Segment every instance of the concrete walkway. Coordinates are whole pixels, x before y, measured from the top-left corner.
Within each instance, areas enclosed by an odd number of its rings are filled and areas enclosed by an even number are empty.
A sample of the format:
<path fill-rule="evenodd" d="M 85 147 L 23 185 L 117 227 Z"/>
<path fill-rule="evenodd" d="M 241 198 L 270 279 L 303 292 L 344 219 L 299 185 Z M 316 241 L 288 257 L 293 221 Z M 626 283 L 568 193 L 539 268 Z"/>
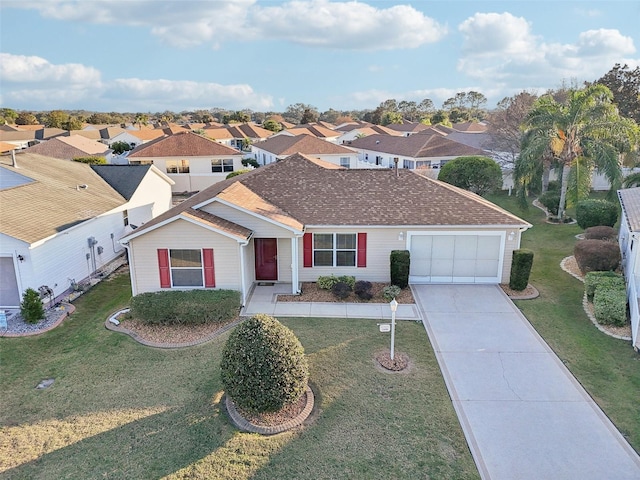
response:
<path fill-rule="evenodd" d="M 533 479 L 640 480 L 640 458 L 618 431 L 502 290 L 496 285 L 422 285 L 411 287 L 468 443 L 482 478 L 498 480 Z"/>
<path fill-rule="evenodd" d="M 367 318 L 385 320 L 391 320 L 391 311 L 388 304 L 353 303 L 331 302 L 315 302 L 311 303 L 301 302 L 277 302 L 277 294 L 291 294 L 291 284 L 275 284 L 271 286 L 255 286 L 253 291 L 241 313 L 248 316 L 261 313 L 282 317 L 310 317 L 355 318 Z M 417 321 L 422 320 L 416 304 L 399 304 L 396 314 L 396 320 L 412 320 Z"/>

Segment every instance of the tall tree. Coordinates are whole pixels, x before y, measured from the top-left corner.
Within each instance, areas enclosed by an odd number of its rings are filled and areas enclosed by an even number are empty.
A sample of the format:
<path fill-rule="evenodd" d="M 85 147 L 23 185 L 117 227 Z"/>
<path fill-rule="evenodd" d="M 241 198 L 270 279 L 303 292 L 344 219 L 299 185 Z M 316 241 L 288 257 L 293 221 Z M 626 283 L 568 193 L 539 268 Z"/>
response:
<path fill-rule="evenodd" d="M 525 135 L 528 140 L 523 146 L 521 153 L 523 159 L 542 159 L 549 148 L 562 166 L 562 177 L 558 218 L 563 219 L 565 211 L 567 190 L 571 168 L 579 158 L 586 165 L 593 165 L 606 176 L 611 185 L 611 191 L 618 190 L 622 182 L 622 174 L 618 156 L 622 151 L 637 148 L 638 138 L 638 126 L 631 120 L 620 116 L 613 102 L 613 95 L 607 87 L 597 84 L 578 90 L 569 91 L 566 103 L 559 103 L 550 95 L 545 95 L 536 101 L 524 123 Z"/>
<path fill-rule="evenodd" d="M 29 112 L 20 112 L 16 118 L 15 123 L 17 125 L 35 125 L 39 124 L 38 120 L 33 113 Z"/>
<path fill-rule="evenodd" d="M 313 123 L 317 121 L 317 112 L 312 111 L 312 110 L 307 108 L 304 111 L 300 121 L 301 124 L 306 124 Z"/>
<path fill-rule="evenodd" d="M 18 112 L 10 108 L 1 108 L 0 111 L 0 117 L 4 119 L 7 124 L 14 124 L 18 116 Z"/>
<path fill-rule="evenodd" d="M 70 119 L 68 114 L 61 110 L 53 110 L 46 115 L 44 125 L 49 128 L 64 128 L 65 123 Z"/>
<path fill-rule="evenodd" d="M 606 86 L 612 91 L 614 100 L 622 116 L 633 119 L 635 122 L 640 124 L 640 65 L 633 70 L 626 64 L 623 66 L 616 64 L 613 68 L 602 77 L 595 82 Z"/>

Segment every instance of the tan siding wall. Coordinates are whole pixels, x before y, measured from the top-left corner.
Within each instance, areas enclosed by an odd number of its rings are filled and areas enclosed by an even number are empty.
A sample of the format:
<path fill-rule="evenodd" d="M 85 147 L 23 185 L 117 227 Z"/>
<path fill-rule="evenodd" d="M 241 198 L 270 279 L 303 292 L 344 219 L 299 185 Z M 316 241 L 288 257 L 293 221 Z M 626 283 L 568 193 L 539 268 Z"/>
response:
<path fill-rule="evenodd" d="M 291 231 L 238 210 L 216 202 L 213 202 L 200 210 L 213 214 L 230 221 L 243 226 L 254 231 L 254 237 L 271 238 L 276 238 L 285 237 L 289 238 L 294 235 Z"/>
<path fill-rule="evenodd" d="M 157 249 L 161 248 L 190 249 L 213 248 L 214 253 L 216 288 L 241 290 L 241 279 L 239 253 L 239 245 L 235 240 L 225 237 L 183 220 L 178 220 L 132 240 L 129 247 L 132 251 L 135 268 L 134 274 L 136 293 L 140 293 L 161 290 L 160 286 L 157 257 Z"/>
<path fill-rule="evenodd" d="M 291 241 L 288 237 L 284 239 L 279 239 L 277 244 L 278 252 L 278 281 L 290 283 L 292 280 Z"/>

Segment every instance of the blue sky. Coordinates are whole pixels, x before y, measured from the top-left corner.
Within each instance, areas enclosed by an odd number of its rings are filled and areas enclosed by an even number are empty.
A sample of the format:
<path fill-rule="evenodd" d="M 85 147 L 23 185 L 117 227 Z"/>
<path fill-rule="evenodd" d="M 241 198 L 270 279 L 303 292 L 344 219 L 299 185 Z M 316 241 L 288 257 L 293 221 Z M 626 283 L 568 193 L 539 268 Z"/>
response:
<path fill-rule="evenodd" d="M 289 104 L 304 103 L 323 110 L 372 109 L 386 99 L 421 101 L 429 97 L 437 107 L 458 92 L 474 90 L 486 95 L 489 108 L 503 98 L 525 90 L 539 93 L 569 83 L 597 80 L 617 63 L 627 63 L 633 68 L 640 64 L 640 1 L 616 1 L 415 1 L 411 2 L 303 0 L 288 1 L 234 0 L 0 0 L 0 106 L 23 110 L 77 109 L 138 112 L 177 111 L 218 107 L 235 110 L 284 111 Z"/>

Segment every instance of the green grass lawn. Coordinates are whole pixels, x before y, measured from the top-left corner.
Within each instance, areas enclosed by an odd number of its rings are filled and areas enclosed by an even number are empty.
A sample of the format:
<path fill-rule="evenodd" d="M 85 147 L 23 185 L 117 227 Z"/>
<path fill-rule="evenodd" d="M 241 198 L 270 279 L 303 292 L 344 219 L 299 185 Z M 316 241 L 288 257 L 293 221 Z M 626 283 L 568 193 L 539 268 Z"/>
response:
<path fill-rule="evenodd" d="M 582 308 L 583 284 L 561 270 L 559 264 L 563 258 L 572 255 L 576 240 L 575 235 L 583 231 L 576 225 L 552 225 L 544 222 L 546 216 L 538 209 L 530 206 L 528 211 L 521 211 L 515 199 L 502 194 L 493 196 L 489 199 L 535 225 L 523 234 L 522 247 L 532 249 L 535 253 L 530 281 L 540 292 L 540 297 L 534 300 L 519 301 L 515 302 L 535 328 L 614 423 L 636 450 L 640 452 L 640 355 L 634 351 L 629 342 L 618 340 L 603 334 L 593 326 Z M 601 193 L 595 197 L 603 198 Z"/>
<path fill-rule="evenodd" d="M 173 351 L 142 347 L 127 336 L 108 331 L 102 326 L 108 315 L 127 303 L 130 293 L 127 275 L 100 284 L 75 302 L 78 310 L 58 328 L 40 336 L 18 339 L 0 339 L 0 382 L 2 386 L 0 416 L 0 478 L 56 479 L 125 478 L 280 479 L 399 478 L 479 478 L 422 325 L 404 321 L 397 326 L 396 350 L 408 353 L 414 363 L 409 374 L 384 374 L 374 366 L 374 353 L 388 347 L 389 336 L 378 332 L 375 320 L 286 319 L 282 322 L 294 330 L 307 351 L 318 408 L 310 424 L 301 430 L 268 437 L 238 432 L 229 422 L 221 406 L 220 352 L 227 335 L 200 346 Z M 33 388 L 44 378 L 55 377 L 55 384 L 45 391 Z"/>

